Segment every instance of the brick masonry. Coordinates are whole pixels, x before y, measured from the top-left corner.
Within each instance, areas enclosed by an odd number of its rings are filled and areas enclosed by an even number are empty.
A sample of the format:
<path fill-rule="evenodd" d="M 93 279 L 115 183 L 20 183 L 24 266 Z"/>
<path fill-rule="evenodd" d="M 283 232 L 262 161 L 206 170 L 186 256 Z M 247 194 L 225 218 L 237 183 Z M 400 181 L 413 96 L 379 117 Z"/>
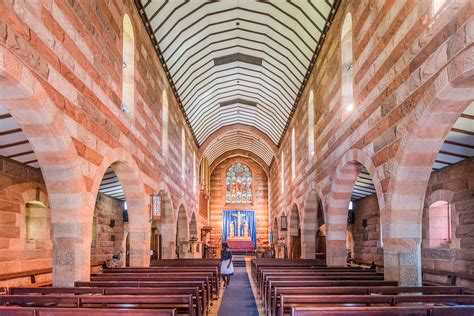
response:
<path fill-rule="evenodd" d="M 432 1 L 343 1 L 330 28 L 321 51 L 270 169 L 271 221 L 282 214 L 288 214 L 295 203 L 300 211 L 301 226 L 316 230 L 314 202 L 307 208 L 308 190 L 317 191 L 317 200 L 323 200 L 327 229 L 327 264 L 340 265 L 346 262 L 345 240 L 346 218 L 340 210 L 348 204 L 357 173 L 349 170 L 361 163 L 368 170 L 374 180 L 383 226 L 385 275 L 387 279 L 400 280 L 403 285 L 421 284 L 421 224 L 423 200 L 431 173 L 431 166 L 450 128 L 469 103 L 474 100 L 472 70 L 474 8 L 472 1 L 451 2 L 439 12 L 433 12 Z M 347 113 L 341 99 L 341 29 L 348 12 L 352 17 L 354 111 Z M 308 150 L 308 127 L 307 104 L 311 91 L 314 95 L 315 123 L 315 155 L 311 156 Z M 294 127 L 296 134 L 296 179 L 291 179 L 291 132 Z M 313 257 L 311 247 L 306 247 L 303 234 L 303 257 Z M 281 177 L 281 152 L 284 156 L 284 176 Z M 306 242 L 313 242 L 312 234 L 307 234 Z"/>

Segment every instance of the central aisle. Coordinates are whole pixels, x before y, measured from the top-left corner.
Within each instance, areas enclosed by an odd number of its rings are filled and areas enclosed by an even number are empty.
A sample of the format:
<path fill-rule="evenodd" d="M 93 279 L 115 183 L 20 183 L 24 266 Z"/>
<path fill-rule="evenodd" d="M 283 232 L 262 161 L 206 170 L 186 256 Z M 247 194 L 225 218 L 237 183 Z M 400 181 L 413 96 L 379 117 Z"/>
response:
<path fill-rule="evenodd" d="M 229 316 L 236 315 L 240 316 L 244 315 L 249 316 L 257 316 L 259 315 L 257 306 L 245 266 L 235 266 L 234 274 L 231 278 L 230 286 L 225 289 L 224 295 L 219 309 L 218 316 Z"/>

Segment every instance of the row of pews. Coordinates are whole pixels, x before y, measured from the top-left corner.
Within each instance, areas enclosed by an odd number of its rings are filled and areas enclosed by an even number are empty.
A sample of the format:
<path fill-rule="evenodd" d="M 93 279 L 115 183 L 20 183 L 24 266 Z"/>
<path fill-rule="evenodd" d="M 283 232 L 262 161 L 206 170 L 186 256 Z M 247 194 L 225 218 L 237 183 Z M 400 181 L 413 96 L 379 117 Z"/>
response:
<path fill-rule="evenodd" d="M 319 315 L 331 316 L 348 315 L 360 316 L 371 315 L 381 315 L 458 316 L 474 316 L 474 295 L 467 295 L 463 287 L 455 286 L 400 287 L 395 281 L 385 281 L 383 274 L 375 271 L 358 267 L 327 267 L 319 260 L 295 260 L 253 259 L 251 267 L 252 275 L 260 298 L 264 307 L 266 315 L 291 315 L 296 316 Z"/>
<path fill-rule="evenodd" d="M 13 315 L 44 316 L 121 315 L 145 316 L 152 315 L 185 315 L 196 316 L 207 315 L 214 300 L 218 299 L 219 291 L 219 260 L 213 259 L 181 259 L 179 260 L 162 260 L 155 262 L 148 268 L 122 268 L 106 269 L 99 273 L 91 275 L 90 281 L 84 282 L 75 282 L 75 286 L 71 288 L 46 287 L 34 288 L 9 288 L 7 295 L 0 295 L 0 315 L 7 316 Z"/>

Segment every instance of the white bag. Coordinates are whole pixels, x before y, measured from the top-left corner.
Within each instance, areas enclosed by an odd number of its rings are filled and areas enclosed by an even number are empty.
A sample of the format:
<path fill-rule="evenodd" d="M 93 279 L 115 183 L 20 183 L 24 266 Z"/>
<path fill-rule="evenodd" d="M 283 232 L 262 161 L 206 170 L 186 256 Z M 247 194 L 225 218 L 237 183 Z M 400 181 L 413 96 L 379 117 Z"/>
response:
<path fill-rule="evenodd" d="M 230 259 L 229 259 L 221 262 L 221 264 L 220 273 L 223 275 L 233 275 L 234 273 L 234 267 L 232 262 L 231 262 L 229 267 L 228 267 Z"/>

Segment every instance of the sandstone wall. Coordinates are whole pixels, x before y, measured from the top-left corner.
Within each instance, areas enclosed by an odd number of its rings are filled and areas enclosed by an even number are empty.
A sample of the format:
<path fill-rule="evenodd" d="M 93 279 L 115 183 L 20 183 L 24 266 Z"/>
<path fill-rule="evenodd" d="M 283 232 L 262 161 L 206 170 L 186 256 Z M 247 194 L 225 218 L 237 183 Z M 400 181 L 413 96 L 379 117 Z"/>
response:
<path fill-rule="evenodd" d="M 352 183 L 358 174 L 349 175 L 344 168 L 358 162 L 369 171 L 375 184 L 379 206 L 386 215 L 383 232 L 389 242 L 384 243 L 384 254 L 391 256 L 389 268 L 384 270 L 388 280 L 411 280 L 402 284 L 413 285 L 420 283 L 418 254 L 421 237 L 422 197 L 425 192 L 433 161 L 448 131 L 473 98 L 466 93 L 450 89 L 457 85 L 473 86 L 469 71 L 472 67 L 473 17 L 473 1 L 448 2 L 437 12 L 433 7 L 433 1 L 380 1 L 342 1 L 290 121 L 270 170 L 271 219 L 290 212 L 292 206 L 297 203 L 303 228 L 302 239 L 305 258 L 313 256 L 314 232 L 317 228 L 317 200 L 322 199 L 328 231 L 328 263 L 336 265 L 345 264 L 345 231 L 344 208 L 340 205 L 348 205 Z M 346 19 L 351 19 L 352 40 L 353 110 L 348 112 L 342 98 L 341 40 L 343 24 Z M 315 154 L 308 153 L 308 103 L 312 92 L 315 116 L 314 131 Z M 296 136 L 296 179 L 291 178 L 291 135 L 294 128 Z M 414 264 L 405 266 L 401 264 L 404 260 Z M 404 239 L 403 248 L 396 239 Z M 443 116 L 442 124 L 436 119 Z"/>
<path fill-rule="evenodd" d="M 94 216 L 94 220 L 96 223 L 95 236 L 93 236 L 91 251 L 91 265 L 100 264 L 104 263 L 107 260 L 112 258 L 116 251 L 122 251 L 122 254 L 125 254 L 124 242 L 125 232 L 123 218 L 123 213 L 120 207 L 121 201 L 100 193 L 99 192 L 96 202 Z M 110 227 L 111 220 L 115 221 L 114 226 Z"/>
<path fill-rule="evenodd" d="M 383 250 L 380 243 L 380 211 L 376 195 L 374 194 L 359 200 L 354 203 L 355 221 L 353 225 L 349 225 L 348 229 L 352 232 L 353 241 L 354 243 L 353 252 L 353 258 L 359 261 L 363 261 L 369 263 L 373 261 L 377 264 L 383 265 Z M 366 224 L 364 227 L 364 220 Z"/>
<path fill-rule="evenodd" d="M 268 228 L 268 181 L 264 170 L 254 161 L 250 159 L 242 157 L 233 157 L 225 160 L 217 166 L 211 173 L 210 200 L 210 225 L 212 226 L 211 237 L 211 243 L 215 244 L 219 246 L 222 240 L 222 210 L 255 210 L 257 233 L 257 240 L 261 242 L 269 241 Z M 226 184 L 226 172 L 229 167 L 238 162 L 245 164 L 251 169 L 253 178 L 253 204 L 226 204 L 225 200 Z"/>
<path fill-rule="evenodd" d="M 42 177 L 41 172 L 34 168 L 28 167 L 6 158 L 0 156 L 0 274 L 5 274 L 51 268 L 52 262 L 52 245 L 50 233 L 50 216 L 49 205 Z M 18 279 L 13 283 L 1 283 L 5 286 L 30 284 L 30 278 Z M 32 201 L 41 201 L 47 208 L 33 207 L 27 207 L 26 204 Z M 40 192 L 37 200 L 37 188 Z"/>
<path fill-rule="evenodd" d="M 447 272 L 461 273 L 461 277 L 458 277 L 457 283 L 466 286 L 474 287 L 474 282 L 462 278 L 462 272 L 470 276 L 474 271 L 474 159 L 472 158 L 432 173 L 425 197 L 425 205 L 423 217 L 423 233 L 422 264 L 424 269 L 432 269 Z M 428 243 L 429 231 L 428 208 L 432 203 L 442 200 L 450 203 L 451 207 L 451 226 L 452 228 L 451 243 L 434 248 L 430 248 Z M 435 276 L 425 272 L 424 279 L 443 282 L 447 282 L 447 276 Z"/>

